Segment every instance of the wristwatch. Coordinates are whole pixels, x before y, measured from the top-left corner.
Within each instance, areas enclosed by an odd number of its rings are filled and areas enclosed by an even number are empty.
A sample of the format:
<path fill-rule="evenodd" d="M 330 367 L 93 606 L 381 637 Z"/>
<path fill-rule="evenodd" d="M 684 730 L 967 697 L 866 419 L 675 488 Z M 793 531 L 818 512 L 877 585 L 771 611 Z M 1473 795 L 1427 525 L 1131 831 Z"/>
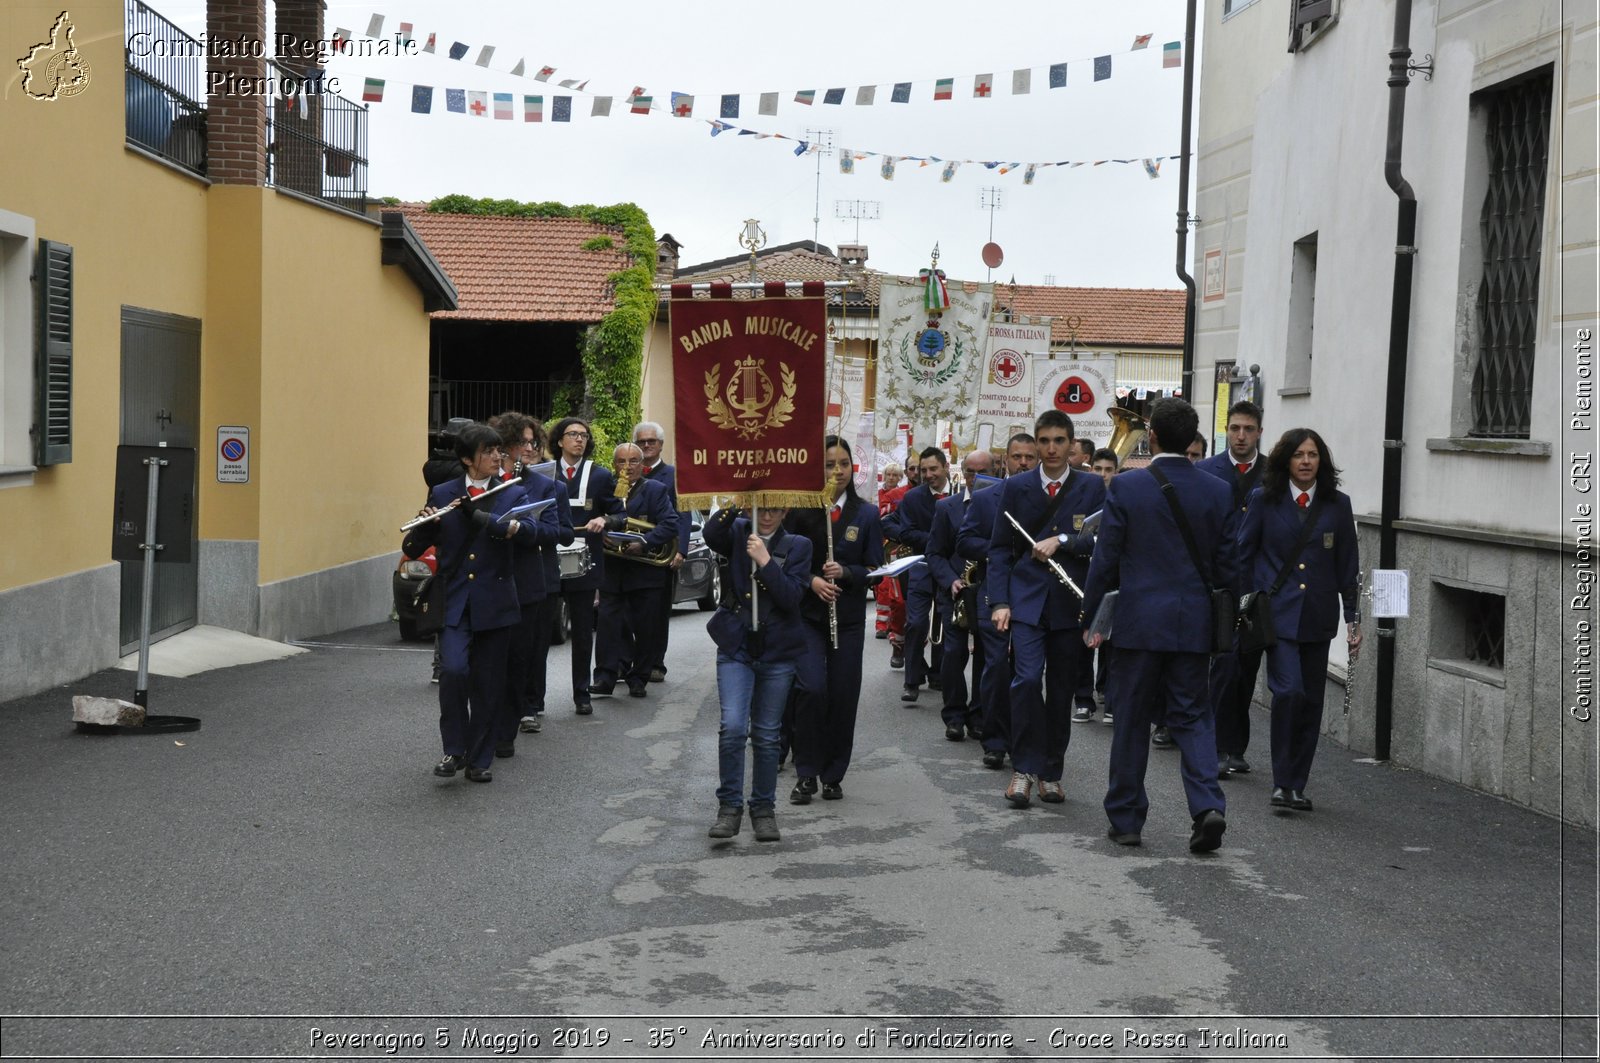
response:
<path fill-rule="evenodd" d="M 1065 533 L 1060 533 L 1058 536 L 1059 543 L 1064 546 L 1068 544 L 1069 540 L 1069 536 Z"/>

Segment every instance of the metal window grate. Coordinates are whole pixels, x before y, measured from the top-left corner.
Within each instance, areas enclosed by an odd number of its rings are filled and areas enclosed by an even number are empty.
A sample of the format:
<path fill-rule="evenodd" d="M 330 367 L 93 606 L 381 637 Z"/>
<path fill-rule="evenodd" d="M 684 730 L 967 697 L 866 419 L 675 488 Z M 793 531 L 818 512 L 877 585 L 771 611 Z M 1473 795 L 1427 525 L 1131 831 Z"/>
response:
<path fill-rule="evenodd" d="M 1477 298 L 1478 356 L 1472 379 L 1472 435 L 1501 438 L 1529 438 L 1550 115 L 1553 80 L 1548 68 L 1536 75 L 1480 94 L 1476 102 L 1485 109 L 1488 183 L 1480 218 L 1484 270 Z"/>
<path fill-rule="evenodd" d="M 206 122 L 203 51 L 199 42 L 139 0 L 125 0 L 126 139 L 171 161 L 202 174 L 206 172 Z"/>
<path fill-rule="evenodd" d="M 296 191 L 358 214 L 366 211 L 368 182 L 367 133 L 368 108 L 324 89 L 319 70 L 303 72 L 269 61 L 268 74 L 283 84 L 295 86 L 292 94 L 273 97 L 268 112 L 268 184 Z"/>
<path fill-rule="evenodd" d="M 1497 669 L 1504 667 L 1505 617 L 1505 597 L 1491 593 L 1469 592 L 1464 603 L 1465 656 L 1467 660 Z"/>

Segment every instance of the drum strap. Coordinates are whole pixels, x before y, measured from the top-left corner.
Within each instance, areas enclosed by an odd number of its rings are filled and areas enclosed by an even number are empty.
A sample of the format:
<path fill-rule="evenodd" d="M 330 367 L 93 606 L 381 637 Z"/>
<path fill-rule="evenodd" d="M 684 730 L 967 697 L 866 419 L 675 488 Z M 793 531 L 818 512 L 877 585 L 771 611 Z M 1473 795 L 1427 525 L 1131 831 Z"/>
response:
<path fill-rule="evenodd" d="M 594 463 L 587 459 L 582 463 L 577 497 L 572 499 L 570 504 L 573 509 L 584 509 L 587 503 L 589 482 Z"/>

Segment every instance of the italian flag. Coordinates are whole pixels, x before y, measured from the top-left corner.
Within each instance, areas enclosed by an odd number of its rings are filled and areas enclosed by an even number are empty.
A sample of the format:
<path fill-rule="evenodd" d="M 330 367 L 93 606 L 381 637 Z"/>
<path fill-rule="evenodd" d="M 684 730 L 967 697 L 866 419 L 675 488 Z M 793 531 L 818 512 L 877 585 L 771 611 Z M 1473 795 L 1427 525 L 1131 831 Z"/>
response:
<path fill-rule="evenodd" d="M 814 104 L 815 90 L 803 90 L 796 93 L 794 101 L 799 104 L 810 106 Z"/>
<path fill-rule="evenodd" d="M 524 122 L 542 122 L 543 114 L 543 96 L 535 95 L 524 95 Z"/>
<path fill-rule="evenodd" d="M 953 78 L 944 78 L 936 80 L 933 96 L 934 100 L 952 100 L 953 96 Z"/>
<path fill-rule="evenodd" d="M 362 102 L 382 102 L 385 82 L 381 79 L 371 78 L 365 78 Z"/>

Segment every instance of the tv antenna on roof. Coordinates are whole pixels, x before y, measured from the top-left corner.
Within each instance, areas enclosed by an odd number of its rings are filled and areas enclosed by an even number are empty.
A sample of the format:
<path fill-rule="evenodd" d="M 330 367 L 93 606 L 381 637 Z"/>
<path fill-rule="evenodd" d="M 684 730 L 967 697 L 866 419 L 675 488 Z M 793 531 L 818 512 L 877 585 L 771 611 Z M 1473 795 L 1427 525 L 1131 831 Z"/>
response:
<path fill-rule="evenodd" d="M 855 243 L 860 243 L 860 222 L 864 220 L 871 221 L 881 219 L 881 203 L 878 201 L 858 200 L 835 200 L 836 219 L 845 220 L 853 219 L 855 223 Z"/>

